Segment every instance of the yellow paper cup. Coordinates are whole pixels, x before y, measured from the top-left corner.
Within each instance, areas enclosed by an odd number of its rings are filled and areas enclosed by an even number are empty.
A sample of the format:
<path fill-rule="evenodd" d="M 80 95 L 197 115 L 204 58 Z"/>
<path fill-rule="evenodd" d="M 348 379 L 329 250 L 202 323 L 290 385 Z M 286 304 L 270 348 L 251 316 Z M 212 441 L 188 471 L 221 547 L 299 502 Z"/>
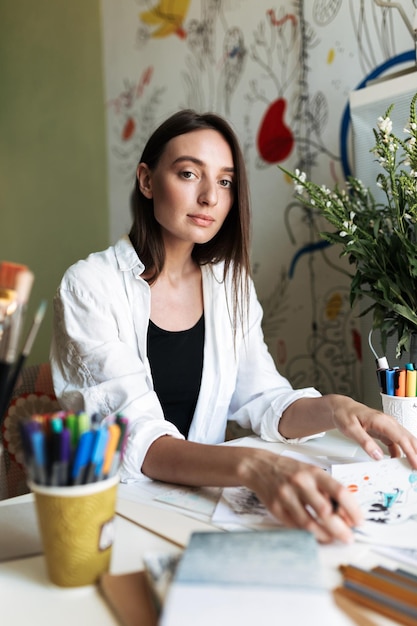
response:
<path fill-rule="evenodd" d="M 42 539 L 49 578 L 53 583 L 62 587 L 73 587 L 94 584 L 101 574 L 109 570 L 114 533 L 115 504 L 119 475 L 93 483 L 76 486 L 55 487 L 41 486 L 30 481 L 29 486 L 35 497 L 38 522 Z"/>
<path fill-rule="evenodd" d="M 381 393 L 383 412 L 394 417 L 398 423 L 404 427 L 417 437 L 417 397 L 411 397 L 391 396 Z"/>

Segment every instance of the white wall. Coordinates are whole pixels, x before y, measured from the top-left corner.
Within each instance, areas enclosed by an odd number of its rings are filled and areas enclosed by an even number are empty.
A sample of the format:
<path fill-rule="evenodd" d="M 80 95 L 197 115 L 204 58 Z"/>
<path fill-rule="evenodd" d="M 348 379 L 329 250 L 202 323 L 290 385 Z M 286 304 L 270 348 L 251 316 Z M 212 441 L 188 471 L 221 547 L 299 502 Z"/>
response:
<path fill-rule="evenodd" d="M 130 227 L 128 201 L 137 161 L 150 131 L 169 114 L 182 107 L 216 111 L 228 118 L 239 134 L 248 165 L 253 203 L 253 231 L 252 262 L 256 286 L 265 312 L 264 327 L 266 338 L 280 371 L 296 386 L 314 385 L 324 392 L 336 391 L 363 398 L 361 351 L 368 350 L 366 335 L 362 339 L 359 319 L 349 308 L 347 268 L 334 248 L 323 250 L 318 217 L 293 201 L 292 186 L 276 165 L 291 169 L 299 167 L 315 180 L 331 185 L 342 182 L 351 165 L 350 128 L 347 108 L 350 91 L 362 85 L 368 75 L 382 75 L 410 64 L 394 61 L 398 54 L 413 49 L 413 41 L 398 11 L 379 8 L 371 1 L 306 2 L 286 0 L 271 6 L 270 0 L 198 0 L 170 2 L 170 17 L 157 12 L 164 4 L 145 0 L 102 0 L 103 42 L 106 89 L 110 208 L 110 237 L 113 241 Z M 267 114 L 267 146 L 258 140 Z M 413 1 L 402 2 L 412 20 Z"/>

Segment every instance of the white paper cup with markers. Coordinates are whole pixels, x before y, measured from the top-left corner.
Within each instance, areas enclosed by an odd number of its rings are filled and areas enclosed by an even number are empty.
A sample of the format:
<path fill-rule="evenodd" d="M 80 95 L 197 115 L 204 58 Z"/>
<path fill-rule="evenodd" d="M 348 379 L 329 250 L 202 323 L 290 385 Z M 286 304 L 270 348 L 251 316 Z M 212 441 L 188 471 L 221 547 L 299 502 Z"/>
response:
<path fill-rule="evenodd" d="M 49 578 L 54 584 L 64 587 L 77 587 L 96 583 L 101 575 L 109 570 L 114 536 L 114 523 L 116 498 L 119 475 L 96 482 L 73 486 L 55 487 L 42 486 L 32 482 L 28 484 L 35 497 L 37 517 L 43 545 Z"/>
<path fill-rule="evenodd" d="M 383 412 L 394 417 L 398 423 L 404 427 L 417 437 L 417 397 L 397 396 L 393 396 L 381 393 Z"/>

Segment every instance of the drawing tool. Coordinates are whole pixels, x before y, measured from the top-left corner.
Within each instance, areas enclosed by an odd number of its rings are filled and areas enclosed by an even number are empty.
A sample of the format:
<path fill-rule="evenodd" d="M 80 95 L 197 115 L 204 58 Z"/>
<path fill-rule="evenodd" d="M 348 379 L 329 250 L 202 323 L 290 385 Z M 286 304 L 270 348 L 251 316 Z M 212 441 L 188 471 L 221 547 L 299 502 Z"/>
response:
<path fill-rule="evenodd" d="M 115 423 L 116 424 L 112 424 L 108 427 L 109 433 L 109 438 L 105 452 L 104 462 L 102 469 L 102 478 L 107 478 L 108 477 L 112 467 L 112 464 L 118 443 L 121 437 L 121 430 L 119 425 Z"/>
<path fill-rule="evenodd" d="M 336 604 L 350 619 L 352 624 L 356 624 L 358 626 L 378 626 L 377 622 L 364 614 L 362 607 L 356 602 L 346 596 L 346 591 L 341 587 L 332 590 L 333 598 Z"/>
<path fill-rule="evenodd" d="M 347 583 L 348 586 L 338 587 L 336 591 L 343 597 L 347 598 L 357 603 L 378 613 L 386 616 L 398 623 L 408 626 L 416 626 L 417 614 L 417 610 L 386 598 L 384 594 L 373 591 L 371 592 L 365 588 L 360 588 L 357 584 L 356 586 L 352 583 Z"/>
<path fill-rule="evenodd" d="M 46 485 L 47 481 L 46 464 L 46 449 L 45 434 L 41 430 L 32 431 L 30 439 L 33 455 L 33 461 L 35 481 L 40 485 Z"/>
<path fill-rule="evenodd" d="M 368 571 L 356 566 L 349 565 L 347 566 L 341 566 L 340 570 L 343 576 L 345 582 L 352 582 L 383 594 L 387 597 L 392 597 L 411 606 L 415 605 L 416 595 L 411 583 L 407 583 L 400 577 L 395 578 L 384 575 L 384 573 L 373 570 Z M 417 606 L 416 608 L 416 618 L 417 616 Z"/>
<path fill-rule="evenodd" d="M 116 414 L 116 423 L 120 426 L 121 430 L 121 435 L 119 448 L 120 452 L 121 460 L 123 457 L 127 442 L 127 432 L 129 420 L 121 414 Z"/>
<path fill-rule="evenodd" d="M 110 473 L 111 477 L 117 472 L 123 457 L 124 452 L 127 441 L 127 433 L 128 419 L 119 414 L 116 417 L 116 424 L 118 424 L 121 430 L 120 436 L 114 456 Z"/>
<path fill-rule="evenodd" d="M 60 435 L 60 455 L 58 477 L 58 486 L 64 486 L 68 485 L 69 476 L 68 478 L 71 456 L 71 443 L 70 439 L 71 435 L 70 430 L 64 427 Z"/>
<path fill-rule="evenodd" d="M 387 393 L 386 382 L 386 372 L 390 369 L 386 357 L 377 357 L 376 360 L 377 371 L 376 369 L 377 378 L 381 393 Z"/>
<path fill-rule="evenodd" d="M 405 393 L 406 397 L 415 397 L 416 395 L 417 375 L 417 371 L 413 369 L 406 368 L 406 391 Z"/>
<path fill-rule="evenodd" d="M 88 483 L 97 481 L 100 476 L 104 460 L 105 452 L 109 436 L 108 428 L 105 426 L 97 429 L 95 432 L 94 443 L 90 461 L 87 471 L 85 482 Z"/>
<path fill-rule="evenodd" d="M 396 371 L 395 380 L 395 395 L 399 397 L 404 397 L 406 393 L 406 370 L 403 368 L 401 368 Z"/>
<path fill-rule="evenodd" d="M 51 448 L 50 457 L 51 462 L 49 470 L 48 484 L 52 486 L 59 486 L 60 474 L 60 459 L 61 437 L 61 432 L 54 432 L 51 434 L 50 443 Z"/>
<path fill-rule="evenodd" d="M 17 266 L 16 271 L 8 271 L 13 264 L 6 263 L 6 271 L 4 270 L 5 264 L 2 262 L 0 270 L 1 280 L 6 281 L 6 285 L 0 283 L 0 302 L 2 302 L 1 311 L 0 356 L 0 423 L 7 408 L 7 402 L 9 395 L 9 379 L 11 375 L 18 351 L 24 314 L 31 290 L 34 278 L 33 273 L 24 266 Z M 15 295 L 13 301 L 8 299 L 13 291 Z M 1 296 L 7 294 L 7 305 Z"/>
<path fill-rule="evenodd" d="M 375 358 L 377 379 L 380 390 L 383 393 L 387 393 L 386 388 L 386 371 L 389 370 L 389 366 L 387 358 L 385 356 L 379 357 L 372 344 L 372 329 L 371 329 L 368 336 L 368 343 L 371 350 Z"/>
<path fill-rule="evenodd" d="M 385 371 L 386 375 L 385 383 L 386 385 L 386 394 L 392 396 L 396 395 L 395 394 L 395 378 L 396 370 L 392 368 L 389 369 Z"/>
<path fill-rule="evenodd" d="M 12 368 L 7 380 L 5 387 L 4 397 L 0 406 L 0 416 L 4 414 L 11 399 L 15 387 L 23 367 L 30 353 L 39 329 L 44 318 L 47 306 L 47 302 L 43 300 L 36 311 L 32 325 L 26 339 L 20 355 L 17 360 L 16 364 Z"/>
<path fill-rule="evenodd" d="M 37 421 L 30 420 L 20 422 L 20 431 L 22 444 L 22 448 L 24 456 L 26 469 L 29 479 L 33 481 L 36 479 L 34 467 L 34 463 L 31 438 L 32 433 L 40 429 L 40 425 Z"/>
<path fill-rule="evenodd" d="M 412 590 L 413 588 L 417 594 L 417 576 L 414 575 L 404 570 L 399 569 L 393 570 L 388 569 L 382 566 L 375 566 L 371 571 L 384 577 L 404 585 L 409 586 Z"/>
<path fill-rule="evenodd" d="M 122 447 L 122 427 L 114 422 L 102 422 L 101 426 L 92 425 L 89 414 L 85 412 L 73 413 L 62 411 L 52 413 L 38 414 L 19 420 L 18 426 L 21 438 L 24 461 L 28 475 L 32 481 L 43 485 L 58 486 L 79 485 L 99 481 L 111 476 L 113 469 L 117 472 L 118 464 L 115 460 L 116 453 L 119 448 L 118 460 L 120 460 L 120 451 Z M 126 434 L 127 420 L 120 416 L 119 419 Z M 75 429 L 79 437 L 75 438 L 74 433 Z M 114 420 L 115 416 L 108 416 Z"/>
<path fill-rule="evenodd" d="M 82 434 L 78 442 L 71 471 L 71 476 L 72 484 L 77 485 L 84 483 L 86 472 L 90 462 L 95 438 L 95 431 L 89 430 Z"/>
<path fill-rule="evenodd" d="M 79 437 L 85 432 L 90 429 L 91 423 L 90 417 L 88 413 L 84 412 L 80 412 L 76 414 L 77 429 L 78 437 Z"/>
<path fill-rule="evenodd" d="M 78 442 L 78 436 L 77 419 L 75 413 L 68 413 L 65 417 L 65 426 L 70 430 L 71 436 L 71 446 L 74 451 L 76 447 Z"/>

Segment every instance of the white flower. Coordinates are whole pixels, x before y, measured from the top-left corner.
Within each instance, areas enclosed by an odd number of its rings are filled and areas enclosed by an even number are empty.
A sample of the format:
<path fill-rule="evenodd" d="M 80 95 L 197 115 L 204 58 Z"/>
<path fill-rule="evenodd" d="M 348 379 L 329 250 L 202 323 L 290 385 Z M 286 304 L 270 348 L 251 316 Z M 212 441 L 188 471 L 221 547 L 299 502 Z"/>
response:
<path fill-rule="evenodd" d="M 392 130 L 392 122 L 390 118 L 389 117 L 383 118 L 384 117 L 379 117 L 377 121 L 377 124 L 380 130 L 387 135 L 391 134 Z"/>
<path fill-rule="evenodd" d="M 295 174 L 298 179 L 300 183 L 304 183 L 306 180 L 306 173 L 304 172 L 302 172 L 298 169 L 296 169 L 295 172 Z"/>
<path fill-rule="evenodd" d="M 295 174 L 297 178 L 294 182 L 295 193 L 299 195 L 302 195 L 304 190 L 304 184 L 305 182 L 307 177 L 305 172 L 301 172 L 298 168 L 295 170 Z"/>

